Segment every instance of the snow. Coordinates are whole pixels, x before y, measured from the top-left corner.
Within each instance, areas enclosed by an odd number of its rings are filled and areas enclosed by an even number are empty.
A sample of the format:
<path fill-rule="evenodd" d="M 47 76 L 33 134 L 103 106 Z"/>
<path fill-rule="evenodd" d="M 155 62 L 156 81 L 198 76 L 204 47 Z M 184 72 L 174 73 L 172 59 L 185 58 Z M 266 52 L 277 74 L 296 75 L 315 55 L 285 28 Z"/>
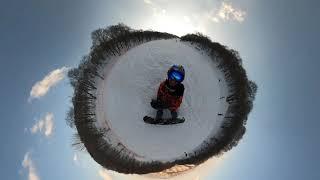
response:
<path fill-rule="evenodd" d="M 226 96 L 227 92 L 227 87 L 222 73 L 216 68 L 216 64 L 212 61 L 208 55 L 196 49 L 195 46 L 187 42 L 183 42 L 178 39 L 171 39 L 167 40 L 157 40 L 141 44 L 129 50 L 120 56 L 112 58 L 103 71 L 104 80 L 97 81 L 97 100 L 96 105 L 97 127 L 110 129 L 109 133 L 105 136 L 106 140 L 113 144 L 121 143 L 131 153 L 138 159 L 146 161 L 155 160 L 164 161 L 173 161 L 178 158 L 183 158 L 186 153 L 191 153 L 195 150 L 209 137 L 218 133 L 223 117 L 216 114 L 221 113 L 225 113 L 227 109 L 227 103 L 219 97 Z M 174 64 L 180 64 L 184 66 L 186 72 L 186 76 L 183 82 L 185 89 L 183 101 L 178 111 L 179 117 L 183 116 L 186 120 L 185 123 L 173 125 L 153 125 L 144 123 L 143 119 L 144 115 L 155 116 L 156 112 L 150 105 L 151 98 L 156 98 L 156 94 L 160 83 L 166 79 L 166 74 L 169 67 Z M 164 117 L 170 117 L 170 110 L 164 110 Z"/>

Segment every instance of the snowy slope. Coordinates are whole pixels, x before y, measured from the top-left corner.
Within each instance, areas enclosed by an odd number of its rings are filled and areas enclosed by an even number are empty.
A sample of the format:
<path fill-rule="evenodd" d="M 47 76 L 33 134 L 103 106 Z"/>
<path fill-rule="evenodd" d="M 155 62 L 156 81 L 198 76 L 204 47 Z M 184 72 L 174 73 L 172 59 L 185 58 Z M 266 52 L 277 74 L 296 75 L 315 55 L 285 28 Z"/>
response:
<path fill-rule="evenodd" d="M 199 51 L 191 44 L 186 42 L 182 42 L 178 39 L 172 39 L 168 40 L 157 40 L 142 44 L 131 49 L 123 54 L 122 56 L 113 58 L 111 63 L 108 63 L 103 71 L 104 80 L 100 80 L 97 84 L 97 102 L 96 115 L 98 120 L 97 125 L 102 128 L 111 129 L 104 139 L 115 144 L 120 142 L 138 159 L 144 161 L 156 160 L 165 161 L 171 161 L 185 156 L 185 153 L 191 153 L 210 135 L 217 133 L 222 122 L 224 116 L 218 116 L 217 113 L 225 113 L 227 109 L 227 105 L 225 101 L 218 99 L 227 94 L 227 87 L 225 83 L 223 75 L 212 61 L 206 54 Z M 164 126 L 158 125 L 152 125 L 144 123 L 142 119 L 145 115 L 155 116 L 156 111 L 150 107 L 150 100 L 155 97 L 160 83 L 166 78 L 166 73 L 169 67 L 174 64 L 182 64 L 186 72 L 186 76 L 184 81 L 185 91 L 182 104 L 178 112 L 179 116 L 185 117 L 186 122 L 182 124 Z M 170 117 L 170 111 L 164 110 L 164 117 Z"/>

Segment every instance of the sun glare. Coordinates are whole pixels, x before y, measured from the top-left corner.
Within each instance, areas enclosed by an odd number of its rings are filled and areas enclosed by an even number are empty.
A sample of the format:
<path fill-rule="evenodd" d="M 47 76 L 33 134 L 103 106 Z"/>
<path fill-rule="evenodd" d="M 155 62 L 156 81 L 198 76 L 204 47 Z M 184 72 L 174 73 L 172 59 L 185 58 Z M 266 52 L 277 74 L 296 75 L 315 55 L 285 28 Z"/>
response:
<path fill-rule="evenodd" d="M 155 14 L 154 12 L 154 14 L 145 25 L 145 28 L 150 28 L 150 29 L 162 32 L 166 32 L 174 34 L 180 36 L 182 36 L 188 33 L 200 32 L 204 32 L 204 29 L 197 27 L 193 24 L 192 23 L 188 17 L 186 16 L 169 15 L 165 10 L 163 10 Z"/>

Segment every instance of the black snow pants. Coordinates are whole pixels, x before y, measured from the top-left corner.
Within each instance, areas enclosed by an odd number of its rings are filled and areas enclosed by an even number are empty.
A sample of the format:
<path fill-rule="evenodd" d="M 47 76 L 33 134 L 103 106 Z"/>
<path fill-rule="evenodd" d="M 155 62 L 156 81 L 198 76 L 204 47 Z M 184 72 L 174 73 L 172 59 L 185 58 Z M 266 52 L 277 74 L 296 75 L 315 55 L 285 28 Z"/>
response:
<path fill-rule="evenodd" d="M 156 118 L 154 119 L 158 120 L 162 118 L 163 112 L 164 109 L 168 109 L 169 107 L 161 102 L 161 101 L 157 99 L 158 100 L 152 99 L 151 104 L 152 107 L 157 110 Z M 171 111 L 171 113 L 172 119 L 176 119 L 178 115 L 176 111 Z"/>

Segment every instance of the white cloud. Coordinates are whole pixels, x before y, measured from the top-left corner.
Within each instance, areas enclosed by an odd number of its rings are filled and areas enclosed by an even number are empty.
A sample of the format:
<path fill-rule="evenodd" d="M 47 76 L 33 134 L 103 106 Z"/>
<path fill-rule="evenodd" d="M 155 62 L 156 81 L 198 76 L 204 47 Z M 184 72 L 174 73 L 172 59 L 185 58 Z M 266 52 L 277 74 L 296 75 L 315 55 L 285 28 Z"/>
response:
<path fill-rule="evenodd" d="M 214 17 L 210 17 L 210 21 L 211 20 L 216 23 L 219 23 L 220 22 L 219 18 L 212 16 Z"/>
<path fill-rule="evenodd" d="M 77 162 L 78 161 L 78 157 L 76 153 L 75 153 L 73 157 L 73 161 Z"/>
<path fill-rule="evenodd" d="M 53 119 L 54 117 L 52 113 L 47 113 L 44 117 L 34 124 L 32 128 L 30 128 L 30 132 L 33 134 L 37 133 L 38 132 L 43 133 L 46 137 L 50 137 L 52 135 L 54 126 L 54 122 Z"/>
<path fill-rule="evenodd" d="M 184 21 L 188 23 L 190 22 L 190 18 L 187 16 L 183 16 Z"/>
<path fill-rule="evenodd" d="M 107 172 L 105 169 L 100 169 L 99 172 L 98 171 L 100 177 L 104 180 L 112 180 L 112 178 Z"/>
<path fill-rule="evenodd" d="M 81 164 L 79 160 L 79 155 L 76 153 L 74 153 L 73 157 L 73 161 L 74 165 L 78 166 L 82 165 Z"/>
<path fill-rule="evenodd" d="M 28 180 L 40 180 L 39 175 L 38 177 L 37 171 L 34 164 L 32 160 L 29 152 L 27 152 L 24 157 L 23 161 L 22 162 L 22 166 L 26 169 L 28 169 Z"/>
<path fill-rule="evenodd" d="M 144 0 L 144 3 L 147 4 L 152 4 L 152 1 L 150 0 Z"/>
<path fill-rule="evenodd" d="M 185 0 L 182 2 L 162 0 L 143 0 L 153 12 L 149 19 L 146 20 L 142 26 L 145 29 L 151 29 L 159 31 L 163 31 L 171 33 L 178 35 L 184 35 L 187 33 L 201 32 L 206 34 L 208 28 L 214 24 L 223 23 L 232 21 L 240 23 L 244 21 L 246 17 L 247 12 L 235 6 L 229 1 L 223 1 L 219 2 L 215 1 L 200 1 L 196 3 L 190 0 Z M 183 3 L 185 8 L 182 11 L 181 8 L 176 9 L 173 7 L 181 6 L 181 3 Z"/>
<path fill-rule="evenodd" d="M 50 89 L 52 87 L 62 80 L 63 79 L 68 68 L 64 67 L 61 67 L 63 68 L 53 70 L 48 74 L 40 81 L 36 82 L 33 86 L 30 92 L 29 101 L 30 101 L 35 98 L 39 98 L 47 94 L 47 93 Z"/>
<path fill-rule="evenodd" d="M 231 3 L 223 2 L 222 2 L 221 6 L 217 14 L 217 16 L 221 19 L 225 21 L 228 20 L 234 20 L 239 22 L 243 22 L 245 18 L 246 12 L 240 9 L 237 9 L 233 7 Z"/>

